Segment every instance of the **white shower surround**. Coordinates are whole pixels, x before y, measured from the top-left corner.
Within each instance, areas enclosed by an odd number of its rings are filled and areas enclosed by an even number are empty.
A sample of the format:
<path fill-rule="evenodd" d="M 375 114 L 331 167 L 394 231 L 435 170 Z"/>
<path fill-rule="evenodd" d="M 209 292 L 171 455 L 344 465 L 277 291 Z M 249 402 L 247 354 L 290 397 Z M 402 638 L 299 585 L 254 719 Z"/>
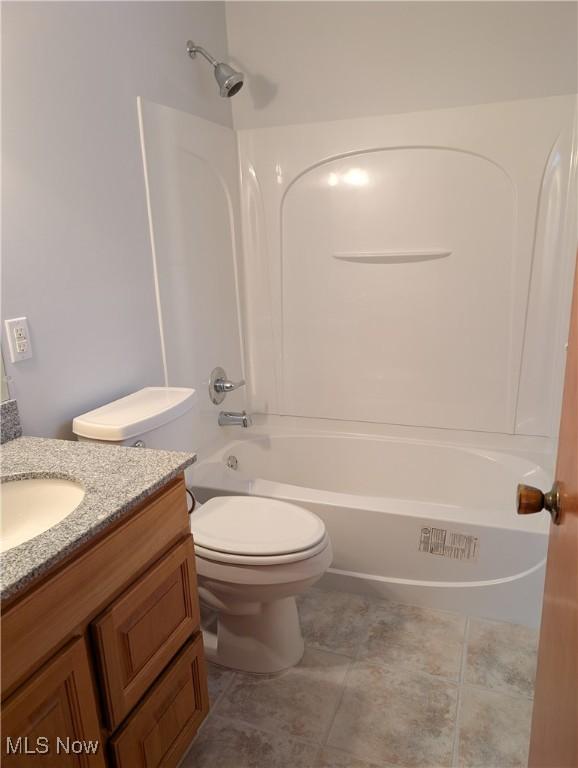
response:
<path fill-rule="evenodd" d="M 234 131 L 168 108 L 145 103 L 142 128 L 150 192 L 152 229 L 169 385 L 194 386 L 203 398 L 212 365 L 223 364 L 233 378 L 240 373 L 242 339 L 247 390 L 235 392 L 226 406 L 265 413 L 260 427 L 245 431 L 217 428 L 218 407 L 203 400 L 190 446 L 203 458 L 192 477 L 200 498 L 222 493 L 246 493 L 295 501 L 317 512 L 326 522 L 337 555 L 328 581 L 350 590 L 382 594 L 400 600 L 535 625 L 539 616 L 548 525 L 544 516 L 522 520 L 514 515 L 514 491 L 519 480 L 548 488 L 550 478 L 540 470 L 555 435 L 570 295 L 571 256 L 560 234 L 566 213 L 575 98 L 558 97 L 459 109 L 238 132 L 238 157 Z M 310 171 L 322 168 L 321 180 L 352 171 L 329 166 L 356 156 L 354 170 L 372 172 L 357 161 L 396 147 L 431 147 L 472 160 L 471 168 L 497 169 L 504 195 L 510 195 L 510 221 L 500 236 L 507 262 L 513 299 L 499 365 L 492 357 L 492 342 L 477 349 L 460 348 L 435 361 L 440 370 L 487 370 L 500 379 L 498 406 L 483 388 L 455 390 L 445 402 L 422 400 L 405 426 L 382 425 L 395 356 L 375 354 L 360 334 L 358 346 L 368 364 L 361 372 L 340 357 L 341 337 L 327 334 L 319 350 L 324 360 L 341 362 L 324 382 L 325 366 L 298 359 L 289 390 L 286 382 L 287 302 L 294 302 L 294 316 L 316 308 L 299 293 L 298 269 L 288 294 L 283 279 L 299 261 L 287 261 L 280 213 L 298 179 L 317 179 Z M 330 244 L 323 265 L 376 270 L 435 270 L 462 263 L 468 232 L 447 240 L 434 238 L 437 217 L 430 218 L 428 238 L 367 243 L 358 241 Z M 418 534 L 430 526 L 479 537 L 479 560 L 463 562 L 418 552 Z M 370 415 L 354 410 L 361 391 L 356 374 L 380 383 Z M 449 501 L 425 488 L 428 481 L 439 479 L 445 492 L 467 474 L 471 495 Z M 411 340 L 405 329 L 386 327 L 389 335 L 399 331 L 399 353 L 407 359 Z M 290 340 L 294 351 L 306 346 L 310 337 L 303 329 Z M 404 494 L 399 493 L 399 475 L 384 471 L 393 464 L 406 471 Z M 455 424 L 455 397 L 462 415 L 472 413 L 475 423 Z M 242 466 L 236 473 L 224 466 L 227 455 L 236 455 Z M 486 498 L 498 473 L 502 479 L 499 494 Z M 298 473 L 297 454 L 304 456 L 307 475 Z M 241 167 L 240 204 L 236 187 L 237 157 Z M 297 217 L 310 214 L 307 202 L 299 201 Z M 347 204 L 334 221 L 340 226 L 347 221 Z M 332 469 L 331 456 L 341 456 L 338 472 Z M 438 459 L 444 465 L 441 474 L 431 469 Z M 389 409 L 390 422 L 405 421 Z M 300 243 L 290 252 L 302 258 Z M 318 402 L 321 415 L 307 410 Z M 337 413 L 337 419 L 310 419 Z M 239 248 L 241 209 L 243 249 Z M 239 305 L 243 328 L 237 325 Z"/>
<path fill-rule="evenodd" d="M 323 583 L 346 591 L 373 594 L 404 602 L 538 626 L 549 525 L 547 513 L 519 519 L 515 514 L 514 491 L 518 481 L 548 488 L 550 477 L 531 454 L 506 452 L 518 449 L 514 440 L 502 440 L 501 450 L 481 444 L 459 444 L 413 433 L 363 434 L 340 422 L 310 428 L 305 420 L 267 419 L 253 429 L 233 437 L 205 459 L 194 469 L 194 493 L 199 502 L 223 494 L 255 495 L 297 503 L 322 517 L 335 550 L 333 564 Z M 452 533 L 477 539 L 477 556 L 463 560 L 419 550 L 424 530 L 434 528 Z M 232 456 L 239 462 L 236 470 L 227 466 Z"/>
<path fill-rule="evenodd" d="M 239 131 L 247 359 L 253 410 L 273 414 L 545 436 L 556 434 L 569 305 L 573 250 L 562 243 L 571 161 L 575 97 L 568 96 L 310 124 Z"/>

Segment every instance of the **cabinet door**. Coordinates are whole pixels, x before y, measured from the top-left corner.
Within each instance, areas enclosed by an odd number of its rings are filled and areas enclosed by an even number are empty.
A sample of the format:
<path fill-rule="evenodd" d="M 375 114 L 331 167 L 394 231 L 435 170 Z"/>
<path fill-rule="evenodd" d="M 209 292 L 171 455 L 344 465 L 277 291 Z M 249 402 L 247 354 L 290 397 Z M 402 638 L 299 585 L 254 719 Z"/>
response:
<path fill-rule="evenodd" d="M 14 768 L 39 764 L 46 766 L 95 768 L 105 766 L 104 745 L 101 737 L 96 705 L 84 640 L 80 638 L 73 641 L 61 651 L 2 705 L 2 763 Z"/>
<path fill-rule="evenodd" d="M 152 689 L 121 730 L 111 741 L 112 750 L 117 768 L 172 768 L 178 764 L 207 713 L 209 708 L 206 671 L 201 634 L 187 645 Z"/>
<path fill-rule="evenodd" d="M 93 627 L 100 667 L 103 693 L 107 704 L 109 726 L 113 729 L 122 721 L 186 641 L 200 625 L 197 592 L 193 541 L 190 535 L 147 571 L 140 579 L 121 595 L 103 615 L 94 622 Z"/>

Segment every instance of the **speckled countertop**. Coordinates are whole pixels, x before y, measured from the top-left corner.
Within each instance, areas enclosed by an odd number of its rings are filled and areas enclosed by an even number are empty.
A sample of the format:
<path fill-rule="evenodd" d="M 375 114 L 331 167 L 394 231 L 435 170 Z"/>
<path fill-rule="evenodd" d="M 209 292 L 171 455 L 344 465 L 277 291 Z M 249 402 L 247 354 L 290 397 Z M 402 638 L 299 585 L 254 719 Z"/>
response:
<path fill-rule="evenodd" d="M 12 598 L 22 589 L 95 535 L 120 518 L 194 462 L 195 458 L 193 454 L 41 438 L 20 437 L 3 444 L 1 450 L 1 480 L 52 477 L 76 481 L 84 487 L 85 495 L 80 505 L 57 525 L 0 555 L 0 595 L 2 599 Z"/>

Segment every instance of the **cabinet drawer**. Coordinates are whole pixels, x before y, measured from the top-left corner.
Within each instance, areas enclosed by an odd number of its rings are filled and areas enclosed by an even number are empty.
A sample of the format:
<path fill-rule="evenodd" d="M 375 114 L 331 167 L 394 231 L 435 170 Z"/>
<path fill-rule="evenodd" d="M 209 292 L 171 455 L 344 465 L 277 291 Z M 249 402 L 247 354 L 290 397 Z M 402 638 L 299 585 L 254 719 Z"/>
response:
<path fill-rule="evenodd" d="M 92 624 L 98 656 L 103 694 L 106 702 L 109 726 L 113 729 L 123 720 L 180 648 L 199 626 L 199 618 L 193 541 L 191 535 L 176 546 L 117 599 L 107 611 Z"/>
<path fill-rule="evenodd" d="M 2 763 L 14 768 L 35 765 L 104 768 L 104 747 L 101 737 L 95 699 L 84 640 L 76 639 L 63 649 L 2 705 Z"/>
<path fill-rule="evenodd" d="M 206 670 L 203 649 L 201 633 L 187 645 L 138 707 L 122 729 L 111 741 L 111 749 L 117 768 L 171 768 L 177 765 L 206 715 L 209 708 Z"/>

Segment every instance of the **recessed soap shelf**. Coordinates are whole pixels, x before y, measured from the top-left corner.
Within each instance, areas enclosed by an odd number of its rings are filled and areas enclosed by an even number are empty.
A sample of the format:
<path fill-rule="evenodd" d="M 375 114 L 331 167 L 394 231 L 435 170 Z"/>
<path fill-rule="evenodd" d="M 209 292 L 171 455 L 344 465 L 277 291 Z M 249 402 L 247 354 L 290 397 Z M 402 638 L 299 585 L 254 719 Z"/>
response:
<path fill-rule="evenodd" d="M 450 256 L 452 251 L 445 249 L 428 249 L 426 250 L 411 250 L 405 251 L 397 250 L 337 252 L 333 254 L 333 258 L 344 261 L 364 263 L 408 263 L 433 260 L 444 258 Z"/>

